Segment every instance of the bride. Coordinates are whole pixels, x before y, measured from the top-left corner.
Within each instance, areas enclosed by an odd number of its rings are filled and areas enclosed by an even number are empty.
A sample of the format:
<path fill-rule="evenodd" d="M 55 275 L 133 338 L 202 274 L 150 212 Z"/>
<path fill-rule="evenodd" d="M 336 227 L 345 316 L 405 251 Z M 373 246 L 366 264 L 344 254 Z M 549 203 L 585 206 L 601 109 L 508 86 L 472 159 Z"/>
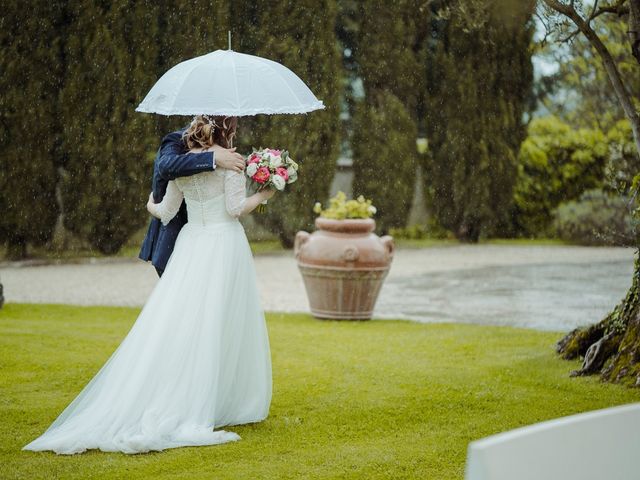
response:
<path fill-rule="evenodd" d="M 36 451 L 51 450 L 59 454 L 76 454 L 91 449 L 137 453 L 177 447 L 218 444 L 241 439 L 236 433 L 214 428 L 262 421 L 267 417 L 272 393 L 271 360 L 264 315 L 260 305 L 251 250 L 238 217 L 248 213 L 274 194 L 271 189 L 246 197 L 244 173 L 221 169 L 172 180 L 161 203 L 155 204 L 151 198 L 146 208 L 166 225 L 178 211 L 184 198 L 187 204 L 188 222 L 180 232 L 165 271 L 127 336 L 91 381 L 43 434 L 22 449 Z M 206 148 L 221 143 L 228 149 L 235 133 L 236 120 L 216 124 L 215 117 L 198 116 L 185 133 L 185 143 L 191 147 L 196 144 Z"/>

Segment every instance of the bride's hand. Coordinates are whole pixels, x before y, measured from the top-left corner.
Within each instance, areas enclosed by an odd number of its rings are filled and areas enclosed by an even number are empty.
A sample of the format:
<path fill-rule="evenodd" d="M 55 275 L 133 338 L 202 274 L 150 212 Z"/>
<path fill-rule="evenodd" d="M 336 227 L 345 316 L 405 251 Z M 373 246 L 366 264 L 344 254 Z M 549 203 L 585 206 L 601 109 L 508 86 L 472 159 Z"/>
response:
<path fill-rule="evenodd" d="M 267 188 L 263 190 L 261 190 L 261 195 L 262 193 L 263 200 L 267 200 L 273 197 L 276 192 L 276 190 L 272 188 Z"/>

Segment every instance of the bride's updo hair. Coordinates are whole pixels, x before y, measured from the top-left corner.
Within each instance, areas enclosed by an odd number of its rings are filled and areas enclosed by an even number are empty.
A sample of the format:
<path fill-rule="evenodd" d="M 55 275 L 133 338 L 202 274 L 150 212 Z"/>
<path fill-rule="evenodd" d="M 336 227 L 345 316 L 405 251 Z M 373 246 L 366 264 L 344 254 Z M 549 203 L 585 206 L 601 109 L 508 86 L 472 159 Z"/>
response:
<path fill-rule="evenodd" d="M 197 115 L 183 134 L 183 139 L 188 149 L 199 148 L 208 148 L 216 144 L 226 148 L 232 148 L 233 144 L 233 139 L 236 133 L 238 122 L 238 117 L 200 115 Z"/>

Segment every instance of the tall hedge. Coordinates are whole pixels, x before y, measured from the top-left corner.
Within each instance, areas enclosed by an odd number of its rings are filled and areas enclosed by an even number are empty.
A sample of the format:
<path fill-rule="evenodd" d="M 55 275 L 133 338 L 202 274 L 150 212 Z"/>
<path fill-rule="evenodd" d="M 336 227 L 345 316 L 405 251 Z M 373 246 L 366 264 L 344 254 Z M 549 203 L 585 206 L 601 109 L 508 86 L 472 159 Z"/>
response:
<path fill-rule="evenodd" d="M 390 227 L 404 227 L 407 221 L 413 197 L 417 164 L 416 140 L 417 136 L 417 103 L 421 77 L 417 41 L 417 2 L 410 0 L 391 2 L 378 0 L 360 3 L 359 26 L 354 55 L 358 73 L 363 83 L 365 95 L 355 106 L 352 143 L 354 176 L 353 187 L 354 195 L 362 195 L 372 199 L 378 210 L 376 218 L 380 230 L 385 233 Z"/>
<path fill-rule="evenodd" d="M 428 75 L 426 124 L 430 145 L 430 157 L 426 164 L 425 186 L 432 200 L 432 208 L 440 224 L 451 231 L 461 240 L 475 242 L 482 235 L 501 235 L 510 223 L 508 216 L 512 202 L 512 194 L 517 172 L 517 156 L 519 147 L 526 134 L 524 115 L 530 104 L 533 76 L 531 58 L 531 43 L 534 27 L 531 19 L 534 7 L 533 1 L 516 2 L 507 0 L 486 3 L 470 17 L 463 0 L 446 2 L 451 9 L 437 23 L 427 57 L 427 70 L 435 73 Z"/>
<path fill-rule="evenodd" d="M 158 142 L 154 134 L 154 118 L 134 112 L 137 103 L 154 83 L 157 69 L 158 43 L 157 9 L 131 0 L 118 0 L 110 2 L 81 0 L 70 3 L 72 15 L 65 53 L 67 68 L 60 106 L 64 127 L 65 173 L 61 183 L 65 227 L 103 253 L 109 254 L 116 253 L 133 232 L 140 228 L 146 219 L 145 202 L 149 186 L 152 158 Z"/>
<path fill-rule="evenodd" d="M 327 198 L 335 169 L 340 138 L 339 123 L 339 100 L 341 84 L 341 62 L 334 29 L 337 9 L 335 0 L 303 0 L 295 2 L 250 1 L 242 0 L 232 4 L 231 14 L 236 48 L 244 53 L 251 53 L 283 63 L 302 79 L 328 108 L 303 115 L 258 116 L 254 118 L 241 118 L 240 125 L 241 143 L 246 151 L 251 145 L 287 149 L 300 165 L 300 179 L 284 192 L 276 195 L 264 214 L 253 214 L 257 221 L 278 235 L 284 245 L 291 246 L 297 230 L 312 228 L 314 216 L 312 209 L 315 201 L 323 201 Z"/>
<path fill-rule="evenodd" d="M 375 218 L 379 232 L 387 233 L 390 228 L 406 226 L 414 191 L 416 168 L 416 143 L 417 131 L 415 118 L 410 115 L 405 105 L 394 94 L 383 91 L 372 91 L 367 94 L 366 100 L 357 105 L 353 121 L 354 127 L 352 141 L 354 178 L 353 183 L 354 196 L 362 195 L 372 200 L 377 209 Z"/>
<path fill-rule="evenodd" d="M 187 3 L 174 0 L 160 0 L 156 2 L 158 29 L 158 78 L 176 64 L 188 59 L 208 53 L 215 50 L 227 48 L 227 33 L 229 29 L 229 0 L 192 0 Z M 184 126 L 192 119 L 183 116 L 156 116 L 159 137 Z"/>
<path fill-rule="evenodd" d="M 60 34 L 64 12 L 59 3 L 39 0 L 27 4 L 14 0 L 7 0 L 3 5 L 0 20 L 0 35 L 3 52 L 0 58 L 0 173 L 0 243 L 7 243 L 10 257 L 22 257 L 27 255 L 27 244 L 43 244 L 51 239 L 59 210 L 55 195 L 57 174 L 55 161 L 59 143 L 60 122 L 56 111 L 58 90 L 61 84 L 62 71 Z"/>

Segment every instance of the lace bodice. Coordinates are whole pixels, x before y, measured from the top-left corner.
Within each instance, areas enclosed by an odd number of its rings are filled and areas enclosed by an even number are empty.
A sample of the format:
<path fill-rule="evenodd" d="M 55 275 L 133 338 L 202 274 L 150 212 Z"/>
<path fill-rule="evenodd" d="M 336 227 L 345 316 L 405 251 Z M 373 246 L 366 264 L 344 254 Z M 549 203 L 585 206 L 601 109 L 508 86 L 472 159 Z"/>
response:
<path fill-rule="evenodd" d="M 163 201 L 152 206 L 154 215 L 160 218 L 163 224 L 167 225 L 172 218 L 176 215 L 184 199 L 187 205 L 189 223 L 197 223 L 208 224 L 237 218 L 242 212 L 246 199 L 245 174 L 220 168 L 213 171 L 204 172 L 186 177 L 181 177 L 169 182 Z"/>

